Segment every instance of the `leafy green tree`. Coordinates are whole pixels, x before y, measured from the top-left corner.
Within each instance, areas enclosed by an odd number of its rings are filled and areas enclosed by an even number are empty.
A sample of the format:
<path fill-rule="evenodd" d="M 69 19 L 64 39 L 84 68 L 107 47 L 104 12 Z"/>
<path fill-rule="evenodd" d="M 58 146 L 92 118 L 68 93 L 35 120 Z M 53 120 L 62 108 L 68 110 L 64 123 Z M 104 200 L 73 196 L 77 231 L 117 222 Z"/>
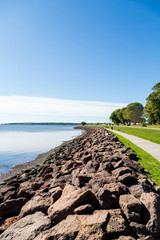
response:
<path fill-rule="evenodd" d="M 111 115 L 110 116 L 110 120 L 115 124 L 119 124 L 121 122 L 118 116 L 118 114 L 120 110 L 121 109 L 116 109 L 118 110 L 113 111 Z"/>
<path fill-rule="evenodd" d="M 84 126 L 85 124 L 86 126 L 86 122 L 83 121 L 83 122 L 80 123 Z"/>
<path fill-rule="evenodd" d="M 136 103 L 131 103 L 127 105 L 125 112 L 126 116 L 126 120 L 127 119 L 130 124 L 131 122 L 135 124 L 138 123 L 142 123 L 144 121 L 143 110 L 143 105 L 141 103 L 135 102 Z"/>
<path fill-rule="evenodd" d="M 152 91 L 152 93 L 145 99 L 147 100 L 145 108 L 145 115 L 148 119 L 148 122 L 152 124 L 158 123 L 159 125 L 160 123 L 160 82 L 157 83 L 157 84 L 153 86 Z"/>
<path fill-rule="evenodd" d="M 118 118 L 122 124 L 126 124 L 128 121 L 126 114 L 126 108 L 124 108 L 120 109 L 120 110 L 117 115 L 118 115 Z"/>

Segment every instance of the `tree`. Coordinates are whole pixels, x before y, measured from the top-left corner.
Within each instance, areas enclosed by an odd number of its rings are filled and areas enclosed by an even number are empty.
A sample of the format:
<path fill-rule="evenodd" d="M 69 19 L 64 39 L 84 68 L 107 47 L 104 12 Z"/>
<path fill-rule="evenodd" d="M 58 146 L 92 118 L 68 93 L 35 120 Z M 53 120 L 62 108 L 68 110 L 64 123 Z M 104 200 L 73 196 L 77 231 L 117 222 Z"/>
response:
<path fill-rule="evenodd" d="M 136 102 L 134 103 L 128 104 L 125 111 L 126 113 L 126 118 L 129 122 L 130 124 L 131 122 L 135 124 L 138 123 L 142 123 L 144 121 L 143 112 L 143 105 L 140 103 Z"/>
<path fill-rule="evenodd" d="M 120 109 L 120 110 L 117 115 L 118 115 L 118 117 L 119 121 L 123 124 L 126 124 L 128 121 L 126 117 L 126 108 L 124 108 Z"/>
<path fill-rule="evenodd" d="M 159 123 L 160 123 L 160 82 L 157 83 L 157 84 L 153 86 L 152 91 L 152 93 L 145 99 L 147 100 L 145 108 L 145 115 L 148 119 L 148 122 L 152 124 Z"/>
<path fill-rule="evenodd" d="M 85 124 L 86 126 L 86 122 L 83 121 L 83 122 L 80 123 L 84 126 Z"/>
<path fill-rule="evenodd" d="M 119 114 L 120 109 L 116 109 L 118 110 L 113 111 L 111 115 L 110 116 L 110 120 L 115 124 L 119 124 L 121 122 L 118 117 L 118 112 Z"/>

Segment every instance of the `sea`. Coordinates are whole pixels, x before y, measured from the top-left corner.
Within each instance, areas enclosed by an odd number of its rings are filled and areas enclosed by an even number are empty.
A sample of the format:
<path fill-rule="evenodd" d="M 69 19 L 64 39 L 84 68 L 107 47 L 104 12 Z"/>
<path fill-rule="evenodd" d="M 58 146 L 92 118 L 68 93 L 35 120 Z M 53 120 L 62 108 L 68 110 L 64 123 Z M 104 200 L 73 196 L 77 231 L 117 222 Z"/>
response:
<path fill-rule="evenodd" d="M 9 125 L 0 125 L 0 175 L 7 172 L 16 165 L 22 164 L 29 161 L 34 160 L 37 155 L 48 151 L 58 146 L 65 141 L 70 140 L 76 137 L 81 134 L 82 134 L 82 130 L 73 129 L 77 125 Z"/>

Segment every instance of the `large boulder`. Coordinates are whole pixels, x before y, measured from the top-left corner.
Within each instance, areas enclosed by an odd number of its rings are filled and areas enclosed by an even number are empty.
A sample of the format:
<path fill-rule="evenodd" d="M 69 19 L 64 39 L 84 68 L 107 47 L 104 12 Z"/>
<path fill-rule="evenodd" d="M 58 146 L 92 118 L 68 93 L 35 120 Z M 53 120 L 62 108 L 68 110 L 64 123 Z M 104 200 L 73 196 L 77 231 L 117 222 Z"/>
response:
<path fill-rule="evenodd" d="M 12 224 L 8 229 L 1 234 L 0 239 L 5 240 L 5 239 L 8 240 L 30 240 L 35 239 L 36 236 L 42 231 L 50 227 L 50 223 L 51 225 L 50 219 L 41 212 L 36 212 L 35 214 L 29 215 Z"/>
<path fill-rule="evenodd" d="M 63 196 L 50 206 L 48 210 L 48 214 L 49 216 L 52 220 L 54 224 L 55 224 L 61 221 L 67 217 L 67 215 L 72 214 L 75 208 L 79 207 L 80 205 L 84 205 L 88 203 L 96 207 L 96 206 L 98 203 L 98 201 L 94 194 L 93 195 L 92 191 L 84 189 L 78 189 L 64 196 Z"/>
<path fill-rule="evenodd" d="M 35 240 L 48 240 L 52 239 L 63 240 L 69 239 L 70 240 L 77 239 L 75 240 L 86 239 L 97 239 L 101 240 L 106 239 L 105 236 L 105 230 L 107 223 L 109 219 L 109 215 L 107 210 L 98 210 L 100 211 L 96 211 L 91 215 L 69 215 L 66 219 L 62 221 L 58 224 L 44 233 L 39 234 Z"/>
<path fill-rule="evenodd" d="M 27 200 L 24 198 L 20 198 L 16 199 L 8 200 L 0 204 L 0 217 L 3 217 L 1 218 L 6 217 L 17 216 L 19 214 L 22 207 L 26 202 Z"/>
<path fill-rule="evenodd" d="M 36 211 L 40 211 L 44 213 L 47 213 L 47 210 L 50 205 L 50 199 L 46 197 L 44 197 L 40 195 L 36 195 L 23 206 L 19 215 L 19 218 L 21 218 L 27 215 L 35 213 Z"/>
<path fill-rule="evenodd" d="M 155 236 L 155 237 L 160 235 L 160 196 L 157 194 L 153 192 L 147 193 L 143 192 L 145 193 L 142 193 L 140 200 L 144 205 L 145 206 L 144 211 L 144 223 L 145 223 L 147 228 L 149 232 Z"/>
<path fill-rule="evenodd" d="M 132 195 L 130 194 L 124 194 L 126 195 L 121 195 L 119 199 L 119 204 L 123 212 L 126 216 L 129 221 L 138 222 L 140 221 L 141 215 L 142 205 L 140 201 Z"/>
<path fill-rule="evenodd" d="M 121 209 L 115 209 L 111 210 L 108 210 L 109 214 L 110 214 L 110 218 L 106 228 L 107 235 L 107 239 L 117 238 L 122 235 L 128 235 L 129 233 L 128 225 L 126 221 L 123 217 L 122 214 L 123 216 Z"/>
<path fill-rule="evenodd" d="M 110 192 L 118 197 L 121 195 L 126 194 L 129 192 L 127 187 L 123 184 L 119 182 L 116 183 L 112 182 L 114 183 L 106 184 L 104 187 L 104 188 L 109 190 Z"/>
<path fill-rule="evenodd" d="M 99 201 L 100 205 L 102 209 L 110 209 L 112 205 L 112 196 L 110 191 L 106 189 L 102 188 L 99 188 L 98 190 L 97 197 Z"/>
<path fill-rule="evenodd" d="M 112 175 L 116 178 L 118 179 L 119 177 L 123 175 L 128 173 L 132 174 L 132 170 L 130 168 L 126 167 L 120 167 L 112 171 Z"/>

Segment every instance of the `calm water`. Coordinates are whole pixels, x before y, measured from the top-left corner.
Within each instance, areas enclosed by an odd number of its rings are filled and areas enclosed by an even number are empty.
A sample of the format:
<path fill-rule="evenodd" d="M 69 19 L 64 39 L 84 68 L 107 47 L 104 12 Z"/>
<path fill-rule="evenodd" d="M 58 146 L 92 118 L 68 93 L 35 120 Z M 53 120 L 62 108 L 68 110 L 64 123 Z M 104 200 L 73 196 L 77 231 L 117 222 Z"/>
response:
<path fill-rule="evenodd" d="M 76 130 L 72 128 L 75 126 L 67 125 L 0 125 L 0 174 L 4 173 L 10 170 L 14 165 L 21 164 L 25 162 L 33 160 L 38 154 L 45 152 L 59 145 L 63 142 L 71 139 L 81 134 L 83 132 L 80 130 Z"/>

